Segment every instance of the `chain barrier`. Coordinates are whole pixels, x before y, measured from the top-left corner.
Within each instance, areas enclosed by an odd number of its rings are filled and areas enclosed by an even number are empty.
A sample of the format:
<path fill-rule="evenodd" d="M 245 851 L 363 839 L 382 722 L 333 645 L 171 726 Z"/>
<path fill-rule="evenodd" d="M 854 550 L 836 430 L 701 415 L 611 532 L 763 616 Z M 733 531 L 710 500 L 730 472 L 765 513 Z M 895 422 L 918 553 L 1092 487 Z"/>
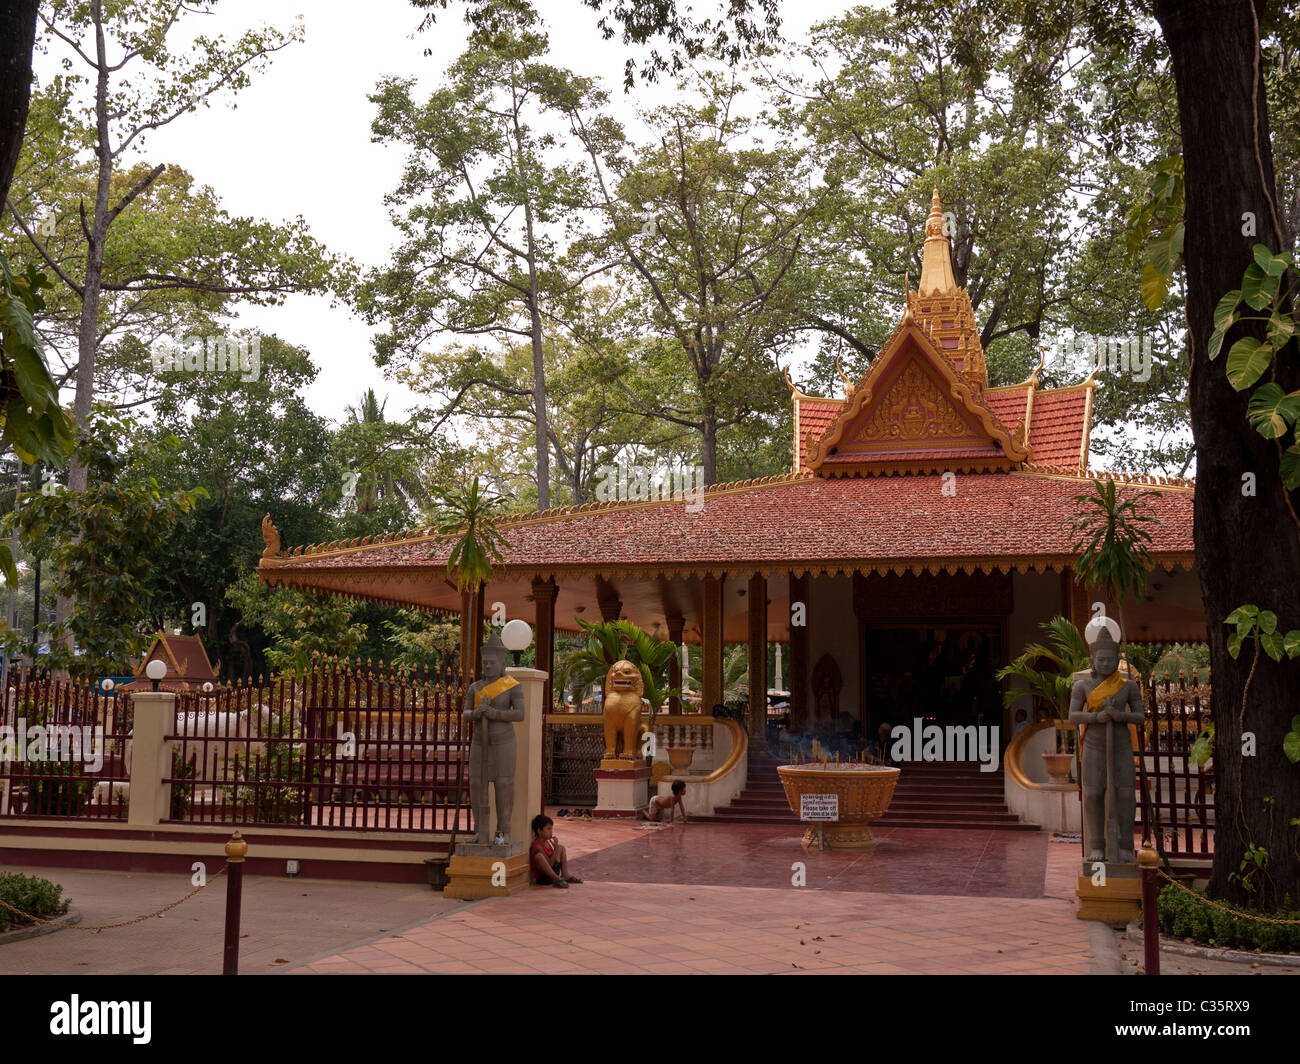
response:
<path fill-rule="evenodd" d="M 226 872 L 229 865 L 225 865 L 204 883 L 180 899 L 157 911 L 123 922 L 105 925 L 88 926 L 82 925 L 59 925 L 57 920 L 51 920 L 24 913 L 0 899 L 0 906 L 27 920 L 46 925 L 56 925 L 69 930 L 99 932 L 103 930 L 120 928 L 133 925 L 155 917 L 158 917 L 193 897 Z"/>
<path fill-rule="evenodd" d="M 1179 882 L 1170 876 L 1162 869 L 1156 868 L 1157 873 L 1174 886 L 1212 908 L 1245 919 L 1269 924 L 1282 925 L 1300 925 L 1300 919 L 1276 919 L 1242 912 L 1220 904 L 1209 899 Z"/>

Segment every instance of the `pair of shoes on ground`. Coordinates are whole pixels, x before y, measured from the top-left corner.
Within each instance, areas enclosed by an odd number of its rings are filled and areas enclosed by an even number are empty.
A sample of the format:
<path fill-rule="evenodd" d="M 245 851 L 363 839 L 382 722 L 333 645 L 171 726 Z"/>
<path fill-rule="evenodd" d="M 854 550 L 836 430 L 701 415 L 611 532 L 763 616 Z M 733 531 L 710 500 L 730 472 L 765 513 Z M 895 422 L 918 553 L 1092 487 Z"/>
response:
<path fill-rule="evenodd" d="M 579 884 L 584 883 L 582 879 L 576 876 L 570 875 L 567 880 L 563 879 L 557 880 L 552 883 L 552 887 L 567 889 L 570 884 Z"/>

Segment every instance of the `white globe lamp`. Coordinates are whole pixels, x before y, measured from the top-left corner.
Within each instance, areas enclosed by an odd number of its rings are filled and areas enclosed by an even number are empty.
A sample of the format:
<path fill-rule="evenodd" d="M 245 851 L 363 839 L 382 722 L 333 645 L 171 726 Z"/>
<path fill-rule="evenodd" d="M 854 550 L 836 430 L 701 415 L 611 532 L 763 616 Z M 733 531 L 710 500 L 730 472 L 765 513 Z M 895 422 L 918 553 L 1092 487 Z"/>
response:
<path fill-rule="evenodd" d="M 534 633 L 528 623 L 520 619 L 515 619 L 507 622 L 503 628 L 501 634 L 502 643 L 514 656 L 514 664 L 518 667 L 521 652 L 531 645 Z"/>

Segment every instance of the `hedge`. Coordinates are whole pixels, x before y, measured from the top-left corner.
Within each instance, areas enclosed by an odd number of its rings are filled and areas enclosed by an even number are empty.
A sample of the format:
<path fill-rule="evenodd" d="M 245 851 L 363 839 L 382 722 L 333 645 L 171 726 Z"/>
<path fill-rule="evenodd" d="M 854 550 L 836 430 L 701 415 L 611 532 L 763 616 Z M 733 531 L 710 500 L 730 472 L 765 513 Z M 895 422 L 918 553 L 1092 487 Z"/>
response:
<path fill-rule="evenodd" d="M 15 873 L 0 873 L 0 899 L 24 913 L 40 917 L 64 914 L 68 908 L 68 901 L 61 899 L 62 887 L 47 880 Z M 8 931 L 12 927 L 32 923 L 0 905 L 0 932 Z"/>
<path fill-rule="evenodd" d="M 1167 885 L 1161 890 L 1158 900 L 1160 933 L 1179 939 L 1188 939 L 1214 947 L 1282 953 L 1300 952 L 1300 924 L 1272 924 L 1237 916 L 1211 907 L 1200 894 L 1193 895 L 1173 885 Z M 1300 910 L 1286 908 L 1274 913 L 1260 913 L 1241 907 L 1240 911 L 1273 919 L 1300 920 Z M 1283 900 L 1286 907 L 1292 903 L 1289 895 Z"/>

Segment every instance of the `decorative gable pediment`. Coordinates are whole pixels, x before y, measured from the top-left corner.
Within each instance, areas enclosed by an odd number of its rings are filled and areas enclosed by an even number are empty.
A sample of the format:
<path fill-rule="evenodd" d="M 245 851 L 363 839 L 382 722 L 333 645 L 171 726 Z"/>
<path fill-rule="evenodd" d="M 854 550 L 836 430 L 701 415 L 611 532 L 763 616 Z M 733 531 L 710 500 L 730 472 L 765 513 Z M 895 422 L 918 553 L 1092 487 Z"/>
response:
<path fill-rule="evenodd" d="M 821 476 L 997 471 L 1016 468 L 1030 457 L 1023 440 L 1023 426 L 1014 436 L 981 399 L 971 381 L 933 344 L 919 326 L 910 322 L 901 325 L 819 441 L 810 442 L 806 465 Z"/>

